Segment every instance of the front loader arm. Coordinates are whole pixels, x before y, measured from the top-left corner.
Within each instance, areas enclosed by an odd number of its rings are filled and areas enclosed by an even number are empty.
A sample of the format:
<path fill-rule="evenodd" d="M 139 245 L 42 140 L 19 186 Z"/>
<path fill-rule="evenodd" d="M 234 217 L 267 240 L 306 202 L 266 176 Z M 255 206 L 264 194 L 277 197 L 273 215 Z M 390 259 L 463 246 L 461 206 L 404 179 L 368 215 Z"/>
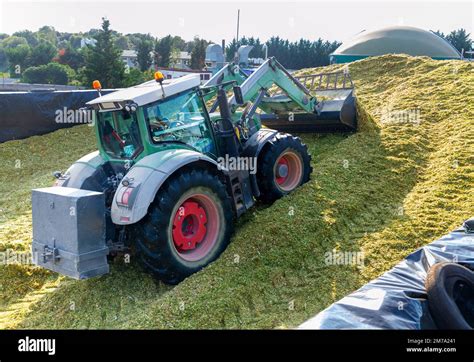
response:
<path fill-rule="evenodd" d="M 229 63 L 212 76 L 213 77 L 203 84 L 202 88 L 216 87 L 212 90 L 202 96 L 206 102 L 212 99 L 217 93 L 217 89 L 219 85 L 225 83 L 230 83 L 224 88 L 230 88 L 231 82 L 235 85 L 241 85 L 247 79 L 247 75 L 241 70 L 240 70 L 239 66 L 233 63 Z"/>
<path fill-rule="evenodd" d="M 265 92 L 275 84 L 282 89 L 292 101 L 305 111 L 309 113 L 313 113 L 317 112 L 316 107 L 317 101 L 304 86 L 287 71 L 273 56 L 266 61 L 240 85 L 244 102 L 254 101 L 263 90 Z M 233 96 L 230 100 L 231 105 L 236 106 L 236 102 Z"/>

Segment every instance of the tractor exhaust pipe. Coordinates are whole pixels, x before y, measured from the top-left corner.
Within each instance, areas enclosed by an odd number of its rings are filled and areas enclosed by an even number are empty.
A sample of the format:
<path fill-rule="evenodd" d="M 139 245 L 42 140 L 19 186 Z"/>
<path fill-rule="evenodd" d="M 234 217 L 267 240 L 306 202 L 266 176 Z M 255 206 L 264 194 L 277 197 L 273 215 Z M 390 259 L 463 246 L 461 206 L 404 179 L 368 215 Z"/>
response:
<path fill-rule="evenodd" d="M 226 93 L 224 89 L 220 88 L 217 93 L 217 100 L 219 107 L 221 118 L 217 123 L 219 128 L 217 135 L 222 139 L 226 154 L 227 154 L 231 157 L 238 157 L 240 153 L 239 150 L 240 145 L 237 140 L 233 124 L 231 120 L 231 114 Z"/>

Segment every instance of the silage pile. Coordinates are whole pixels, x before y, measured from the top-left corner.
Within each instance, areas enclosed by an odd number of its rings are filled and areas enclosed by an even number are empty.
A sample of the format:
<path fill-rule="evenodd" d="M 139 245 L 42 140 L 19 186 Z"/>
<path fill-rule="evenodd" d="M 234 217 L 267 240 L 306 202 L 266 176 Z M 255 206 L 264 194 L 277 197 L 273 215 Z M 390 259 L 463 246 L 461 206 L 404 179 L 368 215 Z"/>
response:
<path fill-rule="evenodd" d="M 348 65 L 357 90 L 360 125 L 359 132 L 349 135 L 302 135 L 313 155 L 314 172 L 311 181 L 296 192 L 268 207 L 260 205 L 238 222 L 236 233 L 230 246 L 217 262 L 173 288 L 155 282 L 132 263 L 114 262 L 111 275 L 78 283 L 26 265 L 0 265 L 0 328 L 30 327 L 35 328 L 273 328 L 295 326 L 391 267 L 412 251 L 449 231 L 474 213 L 474 199 L 470 196 L 474 183 L 474 140 L 471 135 L 474 124 L 474 64 L 460 61 L 443 61 L 390 55 L 362 60 Z M 1 144 L 0 151 L 5 171 L 0 176 L 0 250 L 27 251 L 31 232 L 29 189 L 51 184 L 50 172 L 66 166 L 95 147 L 92 132 L 86 125 L 67 130 L 61 130 L 49 135 Z M 342 251 L 363 253 L 363 265 L 328 265 L 327 254 Z M 323 69 L 306 69 L 299 74 L 317 73 Z M 345 65 L 336 65 L 323 71 L 341 69 Z"/>

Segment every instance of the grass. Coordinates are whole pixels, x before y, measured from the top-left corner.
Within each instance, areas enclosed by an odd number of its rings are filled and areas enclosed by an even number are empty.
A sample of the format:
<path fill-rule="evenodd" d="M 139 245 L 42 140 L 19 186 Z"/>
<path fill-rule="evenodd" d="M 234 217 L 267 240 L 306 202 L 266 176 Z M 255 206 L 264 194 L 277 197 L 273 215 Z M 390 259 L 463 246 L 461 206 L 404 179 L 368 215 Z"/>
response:
<path fill-rule="evenodd" d="M 286 328 L 296 326 L 334 302 L 390 268 L 415 249 L 446 233 L 471 216 L 474 209 L 474 199 L 468 195 L 474 184 L 474 142 L 471 136 L 474 117 L 474 65 L 467 62 L 443 61 L 392 55 L 367 59 L 349 64 L 349 68 L 357 89 L 360 129 L 356 134 L 301 135 L 313 155 L 314 172 L 311 181 L 292 194 L 269 206 L 259 205 L 238 221 L 233 241 L 220 259 L 175 287 L 167 286 L 153 280 L 132 262 L 114 261 L 109 275 L 85 281 L 76 281 L 27 265 L 0 265 L 0 328 Z M 52 170 L 65 168 L 76 159 L 95 148 L 90 127 L 80 126 L 47 135 L 0 144 L 0 152 L 3 168 L 0 178 L 0 251 L 10 249 L 23 252 L 28 249 L 31 236 L 29 195 L 31 188 L 50 185 Z M 364 267 L 325 264 L 325 254 L 334 250 L 364 252 Z M 322 69 L 309 69 L 299 73 L 314 73 Z M 17 160 L 21 160 L 21 168 L 15 168 Z M 331 66 L 333 71 L 343 66 Z"/>

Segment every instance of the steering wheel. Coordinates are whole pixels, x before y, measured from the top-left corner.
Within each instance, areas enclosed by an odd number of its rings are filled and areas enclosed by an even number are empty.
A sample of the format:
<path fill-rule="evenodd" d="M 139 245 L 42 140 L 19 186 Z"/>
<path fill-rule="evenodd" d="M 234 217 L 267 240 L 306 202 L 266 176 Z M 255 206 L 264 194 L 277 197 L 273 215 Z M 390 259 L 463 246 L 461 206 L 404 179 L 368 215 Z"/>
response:
<path fill-rule="evenodd" d="M 169 128 L 169 119 L 165 117 L 161 119 L 159 119 L 157 118 L 154 123 L 149 122 L 152 133 L 154 131 L 162 131 Z"/>
<path fill-rule="evenodd" d="M 185 125 L 185 123 L 181 121 L 174 121 L 169 123 L 169 128 L 173 128 Z"/>
<path fill-rule="evenodd" d="M 118 142 L 121 149 L 124 149 L 125 145 L 125 142 L 115 130 L 112 130 L 111 134 Z"/>

